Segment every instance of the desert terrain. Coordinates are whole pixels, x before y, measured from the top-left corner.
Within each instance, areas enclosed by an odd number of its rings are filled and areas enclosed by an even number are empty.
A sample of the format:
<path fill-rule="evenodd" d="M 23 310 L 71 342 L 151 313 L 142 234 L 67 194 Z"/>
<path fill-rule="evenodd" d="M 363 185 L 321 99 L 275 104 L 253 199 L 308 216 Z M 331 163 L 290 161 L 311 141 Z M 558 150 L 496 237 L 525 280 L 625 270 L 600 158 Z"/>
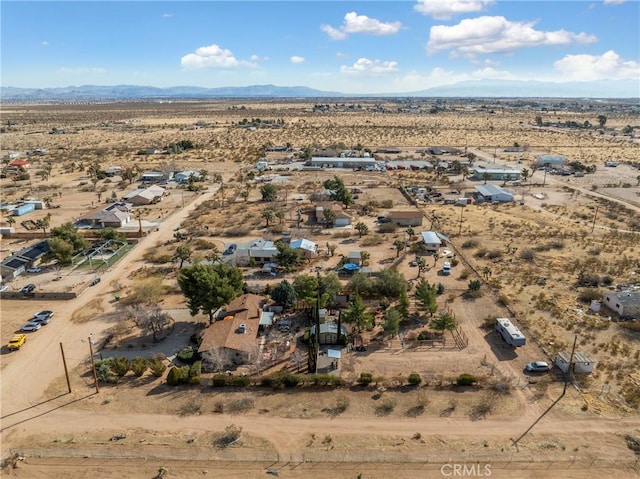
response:
<path fill-rule="evenodd" d="M 13 202 L 23 197 L 49 198 L 50 207 L 24 216 L 33 222 L 49 217 L 49 229 L 73 221 L 112 198 L 119 198 L 138 186 L 117 176 L 92 183 L 88 165 L 134 167 L 136 171 L 207 171 L 207 179 L 194 191 L 170 183 L 161 202 L 143 207 L 125 229 L 131 234 L 144 230 L 134 247 L 115 263 L 102 267 L 60 268 L 50 260 L 38 274 L 23 274 L 7 284 L 12 294 L 33 281 L 42 292 L 75 292 L 77 297 L 63 301 L 2 297 L 0 338 L 4 346 L 30 315 L 45 308 L 56 312 L 52 323 L 31 334 L 19 352 L 0 351 L 2 475 L 24 477 L 261 477 L 276 470 L 282 478 L 329 473 L 336 477 L 447 477 L 456 465 L 490 467 L 466 475 L 501 477 L 593 477 L 614 472 L 618 477 L 638 477 L 638 460 L 626 437 L 640 437 L 640 352 L 638 323 L 618 320 L 608 311 L 590 312 L 590 300 L 618 285 L 638 284 L 640 271 L 640 150 L 637 138 L 620 134 L 628 124 L 638 129 L 640 114 L 627 104 L 514 104 L 505 101 L 451 102 L 437 114 L 405 112 L 406 105 L 391 101 L 338 102 L 319 109 L 313 102 L 237 100 L 206 102 L 2 105 L 2 156 L 18 151 L 31 162 L 29 179 L 1 178 L 2 201 Z M 337 372 L 344 386 L 274 390 L 262 387 L 212 388 L 212 374 L 203 374 L 199 385 L 173 387 L 147 373 L 95 388 L 90 365 L 90 344 L 98 357 L 132 354 L 175 354 L 207 321 L 206 314 L 191 315 L 177 284 L 176 231 L 185 232 L 192 245 L 214 243 L 219 250 L 259 238 L 277 241 L 285 230 L 318 243 L 318 254 L 298 270 L 264 277 L 257 266 L 242 267 L 248 288 L 258 293 L 299 275 L 333 271 L 351 250 L 366 251 L 372 271 L 394 267 L 408 280 L 413 320 L 401 324 L 402 339 L 383 337 L 379 326 L 362 334 L 368 349 L 344 354 Z M 529 178 L 510 185 L 515 202 L 460 205 L 416 201 L 400 191 L 425 186 L 450 198 L 463 197 L 485 182 L 460 173 L 419 170 L 356 171 L 338 168 L 304 169 L 299 157 L 303 149 L 370 150 L 379 161 L 433 161 L 424 148 L 445 147 L 474 154 L 474 166 L 528 168 Z M 445 247 L 456 260 L 449 277 L 438 274 L 445 258 L 428 258 L 425 272 L 411 265 L 416 256 L 409 247 L 397 251 L 393 242 L 409 239 L 405 228 L 387 228 L 376 220 L 394 210 L 420 209 L 425 219 L 417 231 L 436 230 L 450 239 Z M 158 278 L 167 289 L 157 304 L 173 316 L 174 328 L 158 342 L 134 327 L 116 294 L 126 300 L 149 278 Z M 454 315 L 466 345 L 459 348 L 450 335 L 444 346 L 426 346 L 414 338 L 429 326 L 428 314 L 419 311 L 412 294 L 419 277 L 444 288 L 437 307 Z M 369 231 L 361 235 L 353 228 L 325 228 L 313 221 L 313 194 L 336 175 L 359 196 L 347 211 Z M 544 375 L 524 374 L 525 364 L 571 350 L 575 339 L 577 348 L 598 360 L 592 375 L 567 378 L 556 369 Z M 541 154 L 561 155 L 597 169 L 592 174 L 560 176 L 537 169 L 534 159 Z M 2 226 L 16 229 L 1 240 L 2 259 L 48 235 L 29 229 L 5 215 Z M 527 345 L 514 351 L 499 338 L 486 319 L 509 316 L 527 336 Z M 560 121 L 598 123 L 598 115 L 606 115 L 606 130 L 554 127 Z M 262 202 L 259 177 L 270 177 L 280 194 L 274 202 Z M 159 153 L 177 141 L 190 141 L 195 147 L 179 153 Z M 480 379 L 475 387 L 456 387 L 456 378 L 465 372 Z M 470 279 L 482 282 L 481 294 L 471 299 L 466 293 Z M 282 214 L 267 226 L 264 208 L 275 208 Z M 222 448 L 218 440 L 231 430 L 239 439 Z M 376 384 L 358 385 L 360 373 L 373 373 Z M 291 368 L 295 357 L 292 352 L 272 369 Z M 423 378 L 420 386 L 410 386 L 405 379 L 412 372 Z M 254 165 L 265 158 L 272 170 L 258 173 Z M 70 374 L 68 387 L 61 358 L 62 347 Z M 380 148 L 398 148 L 398 154 L 375 154 Z M 291 152 L 270 152 L 270 147 L 286 145 Z M 448 155 L 443 160 L 467 162 L 467 157 Z M 595 277 L 595 285 L 580 284 L 585 277 Z M 206 252 L 197 250 L 191 261 L 202 259 Z M 537 126 L 537 115 L 553 125 Z M 605 161 L 617 161 L 616 168 L 603 167 Z M 37 174 L 51 164 L 48 177 Z M 521 151 L 505 151 L 517 143 Z M 99 275 L 100 284 L 88 286 Z"/>

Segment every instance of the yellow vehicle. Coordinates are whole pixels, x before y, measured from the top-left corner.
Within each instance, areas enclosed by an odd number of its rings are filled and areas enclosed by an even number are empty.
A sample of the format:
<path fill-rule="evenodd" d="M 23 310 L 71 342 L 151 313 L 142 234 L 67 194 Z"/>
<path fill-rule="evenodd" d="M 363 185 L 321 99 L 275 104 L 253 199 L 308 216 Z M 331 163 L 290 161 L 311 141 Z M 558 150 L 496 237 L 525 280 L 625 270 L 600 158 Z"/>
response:
<path fill-rule="evenodd" d="M 11 339 L 7 345 L 8 350 L 15 350 L 20 349 L 21 346 L 25 343 L 26 339 L 26 334 L 15 334 Z"/>

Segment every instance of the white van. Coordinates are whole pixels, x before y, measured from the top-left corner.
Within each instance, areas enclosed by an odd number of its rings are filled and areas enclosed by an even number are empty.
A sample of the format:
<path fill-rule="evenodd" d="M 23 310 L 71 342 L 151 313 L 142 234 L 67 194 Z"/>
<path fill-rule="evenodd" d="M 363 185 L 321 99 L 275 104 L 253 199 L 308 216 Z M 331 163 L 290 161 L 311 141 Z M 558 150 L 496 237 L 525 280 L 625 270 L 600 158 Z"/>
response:
<path fill-rule="evenodd" d="M 451 263 L 449 262 L 444 262 L 442 270 L 442 274 L 445 275 L 450 275 L 451 271 Z"/>

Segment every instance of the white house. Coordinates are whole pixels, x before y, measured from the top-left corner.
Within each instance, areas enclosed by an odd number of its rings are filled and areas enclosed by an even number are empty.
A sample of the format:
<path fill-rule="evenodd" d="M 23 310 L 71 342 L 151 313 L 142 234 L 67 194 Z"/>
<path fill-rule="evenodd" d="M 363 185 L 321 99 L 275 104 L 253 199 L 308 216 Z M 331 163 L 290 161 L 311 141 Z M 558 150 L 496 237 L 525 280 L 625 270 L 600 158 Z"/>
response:
<path fill-rule="evenodd" d="M 579 352 L 575 351 L 572 359 L 570 352 L 559 352 L 555 358 L 554 363 L 559 369 L 565 373 L 569 372 L 570 361 L 573 372 L 581 374 L 589 374 L 593 372 L 596 362 L 588 353 Z"/>
<path fill-rule="evenodd" d="M 193 181 L 200 181 L 202 176 L 200 172 L 192 170 L 185 170 L 187 171 L 182 171 L 175 174 L 173 178 L 177 183 L 188 183 L 193 176 Z"/>
<path fill-rule="evenodd" d="M 240 245 L 237 251 L 237 255 L 239 258 L 243 258 L 247 261 L 253 260 L 256 264 L 261 265 L 268 263 L 275 263 L 279 252 L 273 241 L 269 241 L 262 239 L 257 239 L 246 245 Z"/>
<path fill-rule="evenodd" d="M 300 249 L 304 257 L 307 258 L 317 254 L 317 245 L 316 243 L 306 239 L 299 239 L 291 241 L 290 245 L 291 249 Z"/>
<path fill-rule="evenodd" d="M 512 191 L 503 188 L 497 185 L 491 183 L 483 185 L 477 185 L 473 188 L 475 188 L 479 197 L 476 197 L 482 201 L 495 202 L 512 202 L 514 198 L 514 195 Z"/>
<path fill-rule="evenodd" d="M 634 318 L 636 319 L 640 318 L 640 291 L 614 291 L 603 294 L 603 304 L 622 317 Z"/>
<path fill-rule="evenodd" d="M 436 233 L 432 231 L 425 231 L 421 233 L 423 240 L 423 247 L 427 252 L 434 253 L 438 251 L 442 244 L 442 242 Z"/>

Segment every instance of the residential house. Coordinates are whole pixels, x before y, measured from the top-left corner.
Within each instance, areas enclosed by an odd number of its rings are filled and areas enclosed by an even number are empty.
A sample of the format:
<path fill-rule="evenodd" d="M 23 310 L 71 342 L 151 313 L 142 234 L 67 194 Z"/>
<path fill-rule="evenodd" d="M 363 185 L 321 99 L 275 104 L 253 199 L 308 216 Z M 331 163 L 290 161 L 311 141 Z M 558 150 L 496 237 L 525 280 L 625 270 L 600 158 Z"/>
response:
<path fill-rule="evenodd" d="M 29 160 L 25 159 L 15 159 L 10 162 L 9 162 L 8 166 L 14 169 L 17 169 L 22 168 L 27 169 L 31 167 Z"/>
<path fill-rule="evenodd" d="M 152 171 L 147 171 L 143 173 L 140 179 L 141 183 L 159 183 L 163 181 L 172 178 L 167 178 L 164 172 L 155 170 L 150 170 Z"/>
<path fill-rule="evenodd" d="M 50 249 L 48 241 L 40 241 L 40 242 L 25 248 L 14 254 L 8 257 L 0 263 L 0 274 L 3 282 L 9 280 L 13 279 L 24 272 L 27 268 L 36 265 L 42 257 L 49 253 Z"/>
<path fill-rule="evenodd" d="M 430 231 L 425 231 L 421 233 L 423 240 L 422 247 L 429 253 L 437 253 L 442 245 L 442 241 L 436 232 Z"/>
<path fill-rule="evenodd" d="M 306 166 L 330 168 L 361 168 L 365 169 L 368 168 L 372 169 L 377 165 L 377 161 L 375 159 L 368 157 L 353 158 L 343 157 L 321 157 L 315 156 L 306 162 Z"/>
<path fill-rule="evenodd" d="M 490 202 L 512 202 L 514 198 L 514 194 L 513 191 L 503 188 L 497 185 L 488 183 L 484 185 L 477 185 L 473 187 L 477 190 L 476 201 L 481 202 L 487 201 Z"/>
<path fill-rule="evenodd" d="M 408 211 L 391 211 L 388 216 L 393 223 L 399 226 L 409 227 L 420 226 L 422 225 L 423 219 L 424 217 L 422 212 L 418 210 L 412 210 Z"/>
<path fill-rule="evenodd" d="M 76 226 L 80 227 L 99 228 L 105 228 L 109 227 L 116 228 L 120 228 L 128 223 L 131 219 L 131 203 L 115 202 L 105 208 L 99 209 L 81 218 L 76 222 Z"/>
<path fill-rule="evenodd" d="M 605 293 L 603 296 L 603 304 L 623 318 L 627 318 L 640 319 L 640 290 L 634 291 L 616 291 Z"/>
<path fill-rule="evenodd" d="M 267 263 L 276 263 L 279 252 L 273 241 L 270 241 L 262 239 L 257 239 L 248 244 L 238 246 L 236 255 L 241 261 L 246 263 L 253 262 L 257 265 L 263 265 Z"/>
<path fill-rule="evenodd" d="M 316 222 L 322 224 L 327 224 L 327 220 L 325 216 L 325 211 L 330 209 L 333 213 L 333 227 L 345 227 L 351 225 L 352 220 L 352 216 L 345 212 L 340 204 L 331 202 L 324 202 L 316 205 L 315 212 Z"/>
<path fill-rule="evenodd" d="M 571 369 L 574 373 L 583 374 L 591 374 L 593 371 L 597 362 L 587 353 L 575 351 L 572 359 L 571 352 L 559 352 L 555 358 L 554 363 L 562 372 L 566 373 Z"/>
<path fill-rule="evenodd" d="M 291 249 L 297 249 L 301 250 L 302 255 L 305 259 L 309 259 L 317 254 L 317 248 L 318 248 L 316 243 L 306 239 L 299 239 L 291 241 L 290 245 Z"/>
<path fill-rule="evenodd" d="M 472 174 L 471 177 L 477 180 L 502 181 L 519 181 L 521 178 L 521 171 L 516 169 L 490 168 L 484 168 L 478 167 L 471 170 Z"/>
<path fill-rule="evenodd" d="M 198 171 L 190 170 L 187 170 L 176 173 L 173 178 L 177 183 L 181 184 L 185 184 L 190 182 L 193 177 L 193 181 L 201 181 L 202 174 Z"/>
<path fill-rule="evenodd" d="M 262 315 L 263 297 L 253 294 L 244 294 L 231 301 L 220 315 L 223 319 L 218 320 L 204 330 L 202 341 L 198 350 L 202 357 L 204 370 L 213 370 L 238 365 L 247 364 L 256 360 L 259 349 L 259 344 L 257 338 Z"/>
<path fill-rule="evenodd" d="M 153 185 L 149 187 L 141 189 L 137 189 L 123 197 L 123 201 L 131 204 L 135 206 L 147 205 L 156 203 L 160 201 L 164 194 L 165 190 L 161 187 L 157 185 Z"/>

